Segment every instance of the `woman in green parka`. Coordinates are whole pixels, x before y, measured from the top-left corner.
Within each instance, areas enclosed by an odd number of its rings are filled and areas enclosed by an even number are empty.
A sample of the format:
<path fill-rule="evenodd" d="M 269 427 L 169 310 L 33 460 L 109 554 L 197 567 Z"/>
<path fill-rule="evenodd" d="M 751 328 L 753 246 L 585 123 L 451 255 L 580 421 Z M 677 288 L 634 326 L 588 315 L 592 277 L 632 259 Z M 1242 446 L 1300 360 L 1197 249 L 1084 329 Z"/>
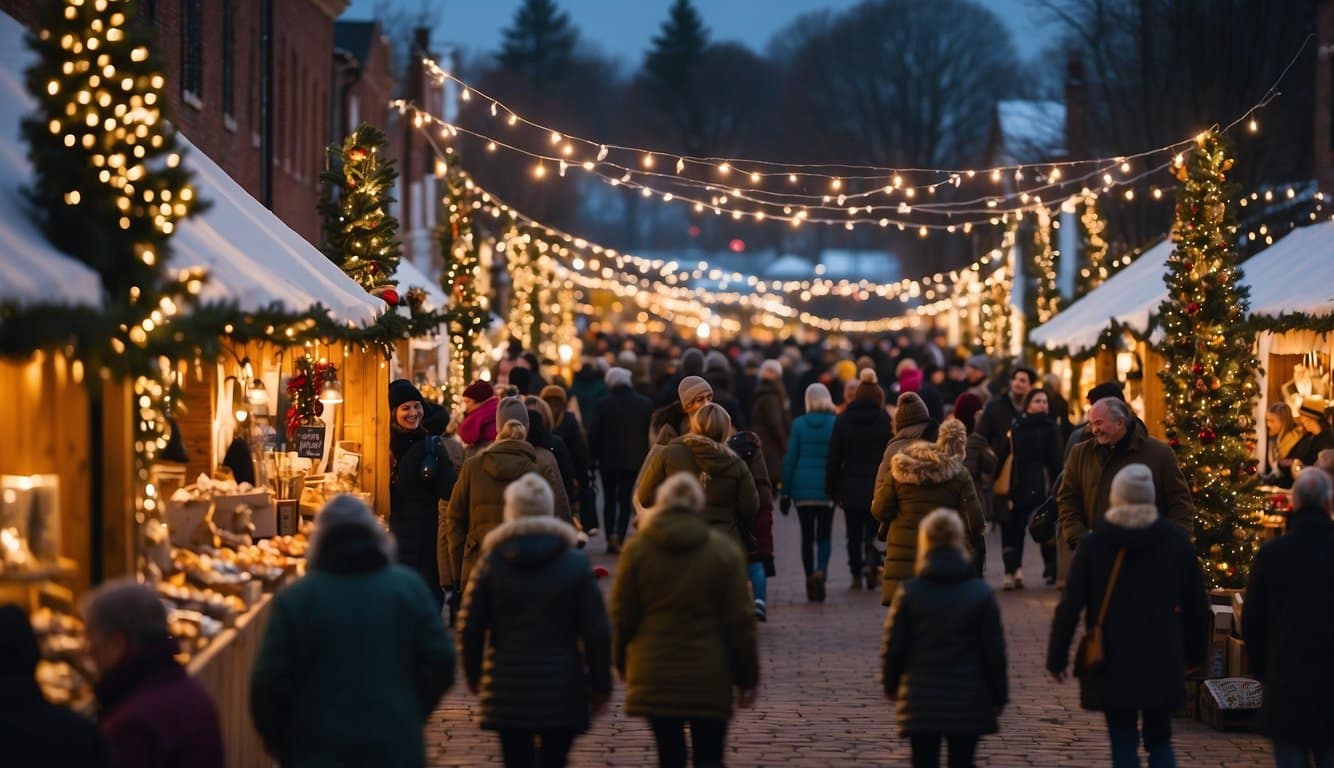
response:
<path fill-rule="evenodd" d="M 704 519 L 705 494 L 694 474 L 678 473 L 667 478 L 656 491 L 654 506 L 645 512 L 641 529 L 623 550 L 611 594 L 611 612 L 614 636 L 613 661 L 626 686 L 626 714 L 648 718 L 659 750 L 659 765 L 665 768 L 684 768 L 687 756 L 684 729 L 689 724 L 695 765 L 721 765 L 734 694 L 739 707 L 753 703 L 759 675 L 756 623 L 747 586 L 746 557 L 728 536 Z"/>
<path fill-rule="evenodd" d="M 251 677 L 250 703 L 253 720 L 268 752 L 285 768 L 339 768 L 374 765 L 389 768 L 418 768 L 426 762 L 422 727 L 454 679 L 454 650 L 431 592 L 419 574 L 393 562 L 393 540 L 368 507 L 353 496 L 335 496 L 319 513 L 307 557 L 308 575 L 277 593 Z"/>

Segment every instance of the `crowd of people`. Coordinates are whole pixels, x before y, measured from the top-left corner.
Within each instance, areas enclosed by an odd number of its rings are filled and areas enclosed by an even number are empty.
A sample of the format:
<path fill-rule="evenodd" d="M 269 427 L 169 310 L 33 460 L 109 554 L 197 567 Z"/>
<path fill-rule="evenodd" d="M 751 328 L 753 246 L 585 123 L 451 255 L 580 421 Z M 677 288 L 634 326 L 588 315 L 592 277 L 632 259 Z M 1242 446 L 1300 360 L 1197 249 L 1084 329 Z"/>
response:
<path fill-rule="evenodd" d="M 568 384 L 535 356 L 515 349 L 492 375 L 465 388 L 456 414 L 427 401 L 409 380 L 389 384 L 391 489 L 387 526 L 355 497 L 337 497 L 317 515 L 305 577 L 277 594 L 251 677 L 251 710 L 266 749 L 284 766 L 423 764 L 422 727 L 461 668 L 484 729 L 496 731 L 506 766 L 564 766 L 575 740 L 609 704 L 615 676 L 625 685 L 625 714 L 646 719 L 663 766 L 722 765 L 733 708 L 755 706 L 760 684 L 759 624 L 769 619 L 766 582 L 777 573 L 773 527 L 795 510 L 808 601 L 828 599 L 835 514 L 843 510 L 849 589 L 880 589 L 885 620 L 881 681 L 917 765 L 968 766 L 1009 700 L 1001 604 L 983 577 L 988 526 L 1000 526 L 1003 591 L 1025 589 L 1023 553 L 1029 536 L 1041 547 L 1044 582 L 1063 587 L 1051 624 L 1046 670 L 1062 683 L 1073 660 L 1083 707 L 1104 713 L 1115 767 L 1138 765 L 1141 742 L 1152 766 L 1173 766 L 1170 716 L 1185 700 L 1184 676 L 1203 663 L 1208 599 L 1190 536 L 1194 514 L 1190 489 L 1170 447 L 1150 435 L 1114 381 L 1088 391 L 1085 423 L 1074 425 L 1058 386 L 1029 369 L 902 336 L 857 348 L 740 345 L 708 350 L 599 336 Z M 1333 452 L 1323 410 L 1311 405 L 1298 428 L 1287 410 L 1270 409 L 1270 472 L 1294 485 L 1290 533 L 1261 549 L 1254 563 L 1243 628 L 1256 674 L 1266 682 L 1264 728 L 1274 739 L 1278 765 L 1334 765 L 1334 708 L 1317 701 L 1333 677 L 1334 612 L 1314 609 L 1334 583 Z M 117 581 L 95 590 L 86 603 L 90 650 L 99 669 L 100 735 L 77 718 L 40 707 L 35 685 L 0 703 L 84 765 L 219 766 L 223 747 L 211 701 L 173 659 L 160 600 L 144 585 Z M 21 614 L 3 609 L 5 679 L 30 677 L 36 654 Z M 616 558 L 612 574 L 594 565 L 588 551 L 599 547 Z M 1071 651 L 1081 621 L 1085 639 Z M 607 598 L 597 580 L 611 576 Z"/>

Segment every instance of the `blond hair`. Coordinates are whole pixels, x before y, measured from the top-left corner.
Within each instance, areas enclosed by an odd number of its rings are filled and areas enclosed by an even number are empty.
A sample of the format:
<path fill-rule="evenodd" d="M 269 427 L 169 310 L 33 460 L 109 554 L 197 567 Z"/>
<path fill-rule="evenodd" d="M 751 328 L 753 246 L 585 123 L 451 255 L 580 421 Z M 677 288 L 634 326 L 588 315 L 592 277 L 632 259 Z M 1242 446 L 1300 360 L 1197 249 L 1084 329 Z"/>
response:
<path fill-rule="evenodd" d="M 915 572 L 920 573 L 926 565 L 929 553 L 933 550 L 943 548 L 953 548 L 962 554 L 967 561 L 968 553 L 965 543 L 965 531 L 963 522 L 957 511 L 942 507 L 936 509 L 927 515 L 918 526 L 917 558 Z"/>
<path fill-rule="evenodd" d="M 723 407 L 715 403 L 709 403 L 700 408 L 691 418 L 691 431 L 720 443 L 729 436 L 732 426 L 731 418 Z"/>
<path fill-rule="evenodd" d="M 824 384 L 817 382 L 809 385 L 805 392 L 805 406 L 807 412 L 835 412 L 835 408 L 830 391 Z M 853 385 L 858 383 L 854 380 L 850 380 Z"/>
<path fill-rule="evenodd" d="M 497 433 L 497 440 L 515 440 L 522 441 L 526 440 L 528 432 L 528 428 L 520 421 L 516 419 L 510 419 L 501 426 Z"/>

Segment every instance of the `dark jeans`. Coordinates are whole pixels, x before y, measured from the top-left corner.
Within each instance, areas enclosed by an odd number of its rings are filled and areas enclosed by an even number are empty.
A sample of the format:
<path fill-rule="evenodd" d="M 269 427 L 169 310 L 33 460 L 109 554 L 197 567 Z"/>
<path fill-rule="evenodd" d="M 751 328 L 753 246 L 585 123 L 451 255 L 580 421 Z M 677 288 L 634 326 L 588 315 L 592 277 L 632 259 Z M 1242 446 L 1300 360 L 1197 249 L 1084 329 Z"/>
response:
<path fill-rule="evenodd" d="M 604 535 L 609 537 L 613 535 L 624 538 L 634 511 L 632 500 L 637 474 L 637 470 L 609 470 L 605 469 L 601 471 L 604 494 Z"/>
<path fill-rule="evenodd" d="M 1141 738 L 1138 726 L 1140 712 L 1133 710 L 1109 710 L 1105 714 L 1111 745 L 1113 768 L 1139 768 L 1141 764 L 1139 760 L 1138 749 Z M 1145 711 L 1141 712 L 1143 717 L 1142 741 L 1149 755 L 1148 768 L 1176 768 L 1177 764 L 1171 742 L 1171 711 Z"/>
<path fill-rule="evenodd" d="M 687 764 L 687 754 L 684 729 L 688 722 L 691 733 L 691 744 L 694 757 L 694 765 L 700 768 L 707 766 L 724 766 L 722 761 L 728 723 L 721 720 L 704 719 L 650 718 L 650 723 L 658 750 L 660 768 L 684 768 Z"/>
<path fill-rule="evenodd" d="M 1002 536 L 1002 553 L 1005 573 L 1012 574 L 1020 570 L 1023 559 L 1023 552 L 1028 536 L 1028 525 L 1036 508 L 1031 509 L 1014 509 L 1010 516 L 1010 522 L 1001 522 Z M 1056 569 L 1055 559 L 1056 555 L 1054 545 L 1045 545 L 1040 548 L 1044 563 L 1044 577 L 1054 577 Z"/>
<path fill-rule="evenodd" d="M 814 549 L 818 542 L 824 545 L 823 550 L 825 565 L 827 565 L 829 547 L 828 543 L 831 539 L 832 533 L 833 507 L 798 504 L 796 508 L 800 524 L 801 538 L 801 558 L 805 574 L 809 577 L 816 568 L 815 554 Z"/>
<path fill-rule="evenodd" d="M 984 578 L 986 558 L 986 542 L 984 533 L 980 533 L 974 536 L 970 536 L 970 545 L 972 552 L 972 563 L 974 567 L 975 573 L 978 578 Z"/>
<path fill-rule="evenodd" d="M 942 739 L 948 743 L 948 753 L 947 764 L 948 768 L 973 768 L 973 759 L 980 736 L 976 734 L 933 734 L 913 734 L 910 738 L 912 758 L 912 768 L 939 768 L 939 764 Z"/>
<path fill-rule="evenodd" d="M 579 513 L 581 526 L 585 532 L 598 528 L 597 503 L 597 496 L 593 480 L 593 476 L 590 472 L 581 485 L 579 491 Z"/>
<path fill-rule="evenodd" d="M 864 565 L 879 567 L 882 558 L 879 550 L 875 545 L 875 535 L 879 524 L 871 515 L 869 509 L 844 509 L 847 533 L 847 546 L 849 566 L 853 578 L 861 577 Z"/>
<path fill-rule="evenodd" d="M 1274 754 L 1276 768 L 1310 768 L 1313 763 L 1316 768 L 1334 768 L 1334 747 L 1308 747 L 1290 742 L 1274 741 Z"/>
<path fill-rule="evenodd" d="M 522 730 L 500 730 L 499 734 L 505 768 L 564 768 L 567 764 L 567 757 L 576 733 L 569 731 L 538 732 Z"/>

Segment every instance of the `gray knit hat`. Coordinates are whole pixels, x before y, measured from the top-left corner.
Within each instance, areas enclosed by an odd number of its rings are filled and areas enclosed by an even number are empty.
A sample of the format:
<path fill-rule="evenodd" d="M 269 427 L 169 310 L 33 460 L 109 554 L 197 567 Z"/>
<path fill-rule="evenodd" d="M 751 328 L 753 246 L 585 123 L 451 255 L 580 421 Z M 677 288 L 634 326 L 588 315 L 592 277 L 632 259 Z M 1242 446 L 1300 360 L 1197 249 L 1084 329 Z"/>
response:
<path fill-rule="evenodd" d="M 521 398 L 515 397 L 507 397 L 500 400 L 497 411 L 497 426 L 502 427 L 509 421 L 513 420 L 518 421 L 527 429 L 530 425 L 527 406 Z"/>
<path fill-rule="evenodd" d="M 1124 466 L 1114 477 L 1110 491 L 1110 506 L 1115 507 L 1134 505 L 1153 505 L 1157 501 L 1152 471 L 1146 465 L 1139 463 Z"/>
<path fill-rule="evenodd" d="M 975 369 L 985 374 L 990 375 L 991 371 L 991 366 L 989 358 L 985 355 L 979 354 L 968 358 L 965 365 Z"/>
<path fill-rule="evenodd" d="M 510 483 L 503 492 L 504 503 L 503 514 L 506 521 L 527 517 L 553 516 L 554 495 L 548 482 L 540 475 L 534 472 L 528 472 Z"/>
<path fill-rule="evenodd" d="M 630 371 L 625 368 L 617 366 L 609 369 L 605 375 L 605 383 L 610 388 L 614 388 L 620 386 L 632 386 L 632 375 Z"/>
<path fill-rule="evenodd" d="M 678 387 L 678 396 L 681 404 L 685 405 L 706 394 L 713 395 L 713 390 L 710 384 L 701 377 L 692 375 L 683 378 Z"/>
<path fill-rule="evenodd" d="M 893 429 L 897 432 L 910 426 L 927 422 L 931 419 L 926 405 L 920 396 L 913 392 L 904 392 L 899 395 L 893 421 Z"/>

